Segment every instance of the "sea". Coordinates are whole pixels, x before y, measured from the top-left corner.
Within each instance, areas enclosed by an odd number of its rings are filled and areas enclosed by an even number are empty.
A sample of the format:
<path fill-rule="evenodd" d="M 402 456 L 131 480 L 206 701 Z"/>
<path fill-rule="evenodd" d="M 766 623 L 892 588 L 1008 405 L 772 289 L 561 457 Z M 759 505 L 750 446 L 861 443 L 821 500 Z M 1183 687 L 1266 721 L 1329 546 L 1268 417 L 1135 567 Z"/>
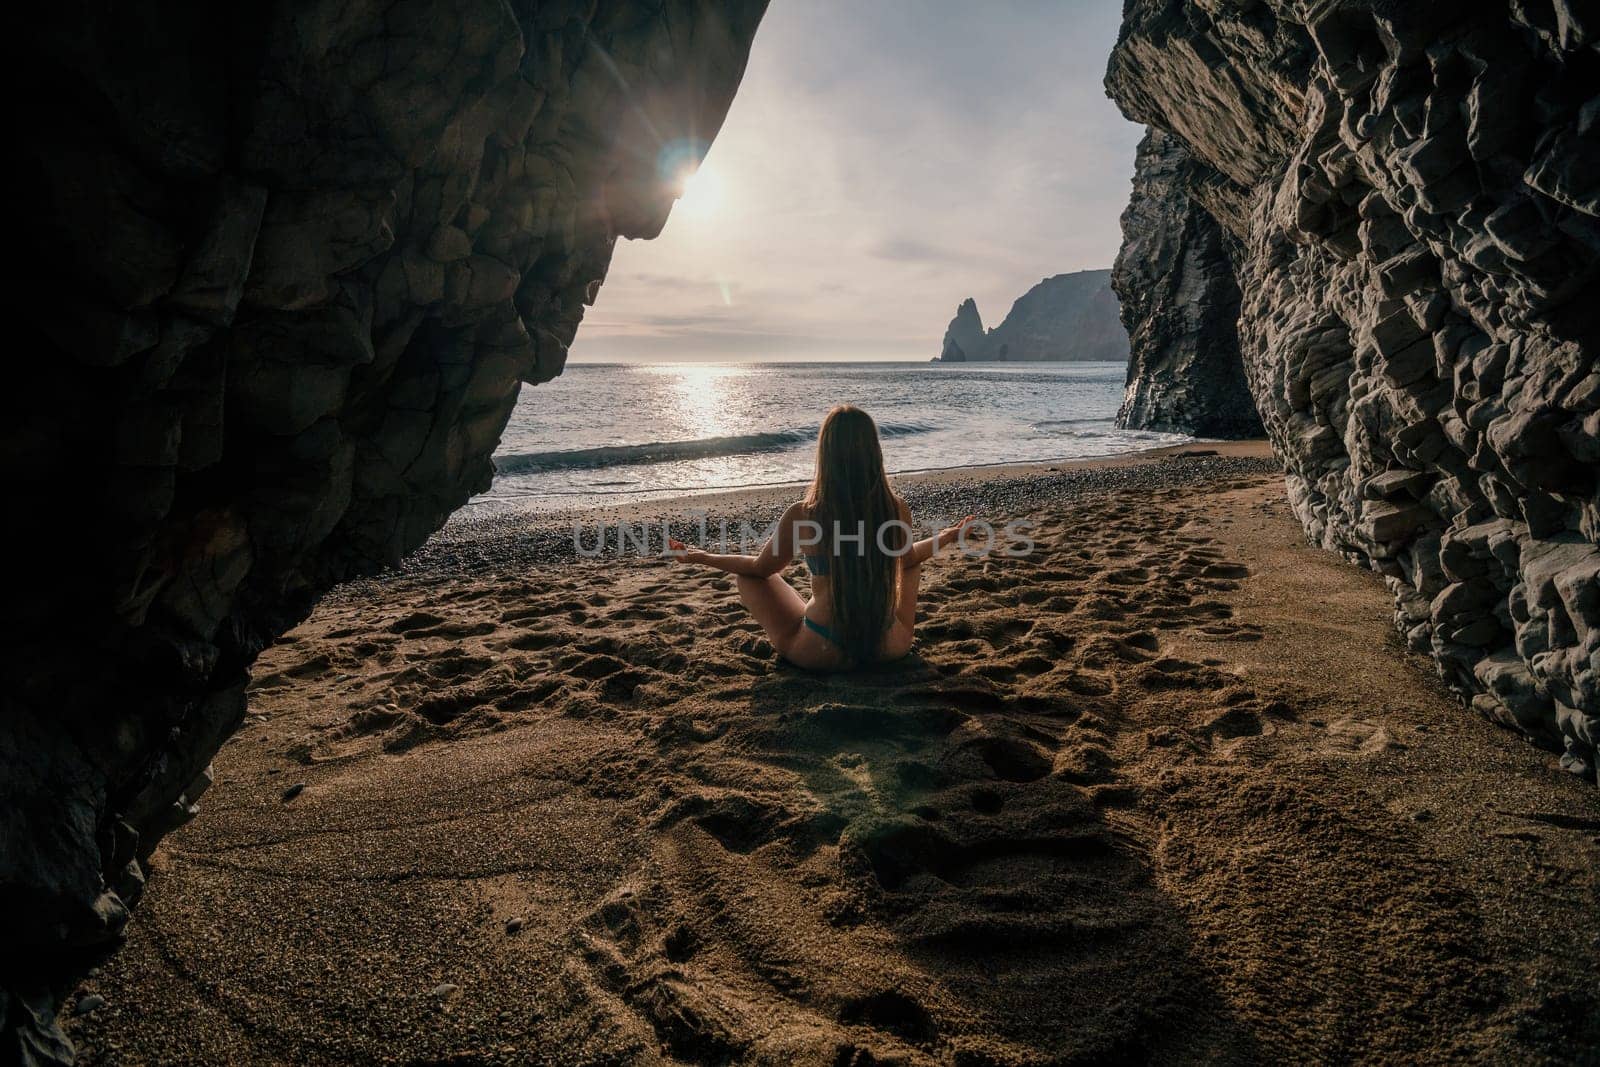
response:
<path fill-rule="evenodd" d="M 1126 368 L 1124 363 L 962 364 L 891 362 L 666 362 L 630 364 L 572 363 L 551 383 L 524 388 L 494 458 L 497 473 L 491 488 L 472 502 L 478 508 L 554 509 L 597 503 L 620 503 L 739 488 L 804 482 L 811 476 L 818 425 L 833 405 L 851 402 L 874 416 L 890 473 L 1026 462 L 1104 457 L 1186 442 L 1185 436 L 1116 428 L 1114 418 L 1122 399 Z"/>

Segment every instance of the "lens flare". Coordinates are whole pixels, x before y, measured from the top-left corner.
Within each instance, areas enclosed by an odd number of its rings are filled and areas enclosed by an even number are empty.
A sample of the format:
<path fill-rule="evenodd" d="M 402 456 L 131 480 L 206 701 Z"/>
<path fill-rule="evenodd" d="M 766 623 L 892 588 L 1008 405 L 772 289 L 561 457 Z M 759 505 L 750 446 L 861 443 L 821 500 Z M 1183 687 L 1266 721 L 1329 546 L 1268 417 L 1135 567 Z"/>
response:
<path fill-rule="evenodd" d="M 681 194 L 678 201 L 677 211 L 685 215 L 696 218 L 706 218 L 716 213 L 722 198 L 722 182 L 716 171 L 702 164 L 699 168 L 685 173 L 680 178 Z"/>

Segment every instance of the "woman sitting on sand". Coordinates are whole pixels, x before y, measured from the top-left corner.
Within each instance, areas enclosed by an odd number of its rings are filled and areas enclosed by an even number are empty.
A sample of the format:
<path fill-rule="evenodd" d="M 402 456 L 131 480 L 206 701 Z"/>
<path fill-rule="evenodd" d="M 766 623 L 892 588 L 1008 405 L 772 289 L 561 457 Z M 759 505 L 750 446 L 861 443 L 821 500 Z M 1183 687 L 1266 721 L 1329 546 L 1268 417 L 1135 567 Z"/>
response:
<path fill-rule="evenodd" d="M 735 575 L 741 601 L 762 626 L 775 649 L 793 664 L 812 670 L 834 670 L 903 657 L 912 646 L 921 565 L 938 550 L 958 539 L 972 516 L 932 537 L 911 544 L 911 514 L 887 480 L 877 428 L 871 417 L 855 406 L 838 405 L 827 414 L 819 433 L 815 474 L 805 497 L 785 510 L 771 538 L 757 555 L 714 554 L 671 539 L 668 554 L 686 562 L 706 565 Z M 780 575 L 799 550 L 812 577 L 812 599 L 806 603 Z"/>

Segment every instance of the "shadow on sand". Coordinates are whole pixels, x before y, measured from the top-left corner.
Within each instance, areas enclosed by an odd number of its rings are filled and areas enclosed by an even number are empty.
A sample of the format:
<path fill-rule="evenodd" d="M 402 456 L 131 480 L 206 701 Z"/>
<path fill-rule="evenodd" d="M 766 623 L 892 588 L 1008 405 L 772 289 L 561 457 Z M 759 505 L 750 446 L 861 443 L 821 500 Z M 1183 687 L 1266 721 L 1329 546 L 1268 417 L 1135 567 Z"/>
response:
<path fill-rule="evenodd" d="M 705 786 L 663 820 L 663 833 L 684 835 L 663 873 L 665 897 L 694 896 L 695 903 L 655 900 L 658 910 L 721 913 L 713 932 L 662 936 L 682 957 L 670 971 L 633 988 L 631 997 L 678 1057 L 705 1061 L 747 1050 L 749 1040 L 846 1064 L 911 1061 L 1105 1063 L 1192 1059 L 1253 1061 L 1260 1055 L 1193 959 L 1185 921 L 1157 887 L 1143 843 L 1105 815 L 1137 800 L 1108 765 L 1089 770 L 1056 759 L 1086 726 L 1084 711 L 1073 699 L 1012 696 L 981 678 L 951 678 L 915 653 L 900 663 L 828 678 L 781 666 L 752 689 L 749 715 L 731 723 L 716 743 L 725 757 L 715 765 L 685 761 L 685 773 L 705 772 Z M 742 780 L 729 789 L 727 756 L 736 751 Z M 650 920 L 628 908 L 627 926 Z M 757 1021 L 746 1010 L 768 1001 Z"/>

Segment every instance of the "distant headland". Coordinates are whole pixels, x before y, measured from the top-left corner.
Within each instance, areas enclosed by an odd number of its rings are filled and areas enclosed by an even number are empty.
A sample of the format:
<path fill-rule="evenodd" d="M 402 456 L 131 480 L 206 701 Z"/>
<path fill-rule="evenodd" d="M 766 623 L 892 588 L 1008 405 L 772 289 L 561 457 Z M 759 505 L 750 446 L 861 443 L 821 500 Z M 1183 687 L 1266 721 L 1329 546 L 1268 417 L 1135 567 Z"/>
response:
<path fill-rule="evenodd" d="M 1046 278 L 1018 299 L 1000 325 L 986 332 L 974 299 L 963 300 L 946 332 L 937 362 L 989 362 L 1127 361 L 1129 354 L 1129 337 L 1119 317 L 1119 303 L 1110 283 L 1110 269 L 1080 271 Z"/>

